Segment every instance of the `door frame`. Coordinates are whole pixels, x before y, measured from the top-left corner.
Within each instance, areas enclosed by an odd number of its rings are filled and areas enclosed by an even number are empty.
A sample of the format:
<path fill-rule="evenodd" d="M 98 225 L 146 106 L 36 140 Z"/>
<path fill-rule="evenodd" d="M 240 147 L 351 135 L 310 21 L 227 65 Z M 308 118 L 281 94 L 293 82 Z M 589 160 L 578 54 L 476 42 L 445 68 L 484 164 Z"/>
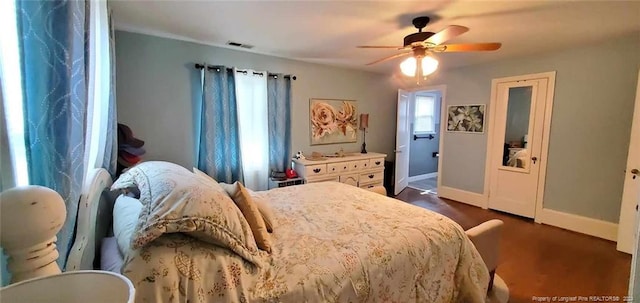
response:
<path fill-rule="evenodd" d="M 485 166 L 484 195 L 483 208 L 487 209 L 489 205 L 491 169 L 497 156 L 492 154 L 492 146 L 494 137 L 495 113 L 497 101 L 497 87 L 499 83 L 529 80 L 542 79 L 546 78 L 548 83 L 547 87 L 545 108 L 544 113 L 544 120 L 542 135 L 542 142 L 541 153 L 539 157 L 540 169 L 537 184 L 536 205 L 534 217 L 535 222 L 540 223 L 540 214 L 543 208 L 544 194 L 544 188 L 546 176 L 550 129 L 554 98 L 556 71 L 507 77 L 492 79 L 491 94 L 489 106 L 489 124 L 487 130 L 487 148 Z"/>
<path fill-rule="evenodd" d="M 627 187 L 640 186 L 640 185 L 630 184 L 634 181 L 629 181 L 630 170 L 637 167 L 632 166 L 633 157 L 640 150 L 640 146 L 634 138 L 635 134 L 640 133 L 640 70 L 639 68 L 636 90 L 629 143 L 629 150 L 627 156 L 627 160 L 625 164 L 624 182 L 620 208 L 620 214 L 618 223 L 617 240 L 616 248 L 619 251 L 632 254 L 637 250 L 637 244 L 639 232 L 638 231 L 638 211 L 634 208 L 640 200 L 632 201 L 630 196 L 635 190 Z M 628 238 L 631 235 L 635 236 Z"/>
<path fill-rule="evenodd" d="M 419 91 L 439 91 L 441 96 L 440 105 L 440 126 L 439 133 L 440 137 L 438 151 L 439 156 L 438 160 L 437 183 L 437 190 L 439 194 L 441 186 L 442 179 L 441 177 L 443 153 L 443 142 L 445 127 L 443 121 L 446 121 L 446 109 L 445 105 L 446 95 L 446 84 L 441 84 L 439 85 L 434 85 L 411 88 L 412 89 L 402 89 L 412 94 Z M 410 157 L 410 147 L 407 155 Z M 409 135 L 409 140 L 411 140 L 411 134 L 407 134 Z M 408 173 L 408 167 L 407 169 L 407 175 Z"/>

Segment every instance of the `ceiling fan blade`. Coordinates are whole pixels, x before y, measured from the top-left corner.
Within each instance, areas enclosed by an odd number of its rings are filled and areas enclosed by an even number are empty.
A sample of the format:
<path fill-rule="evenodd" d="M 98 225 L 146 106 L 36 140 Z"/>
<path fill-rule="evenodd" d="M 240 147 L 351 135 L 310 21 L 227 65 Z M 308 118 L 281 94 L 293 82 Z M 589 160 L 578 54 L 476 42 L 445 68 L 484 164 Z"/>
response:
<path fill-rule="evenodd" d="M 405 48 L 402 46 L 355 46 L 358 48 L 369 48 L 386 49 L 400 49 Z"/>
<path fill-rule="evenodd" d="M 455 25 L 451 25 L 440 31 L 436 33 L 424 41 L 424 43 L 438 45 L 443 43 L 468 31 L 470 29 L 463 26 Z"/>
<path fill-rule="evenodd" d="M 412 54 L 412 52 L 404 52 L 406 53 L 401 53 L 386 57 L 372 62 L 365 65 L 371 65 L 385 61 L 400 57 L 406 56 Z"/>
<path fill-rule="evenodd" d="M 501 47 L 501 43 L 472 43 L 468 44 L 452 44 L 440 45 L 433 50 L 438 51 L 442 48 L 441 52 L 461 52 L 484 51 L 493 51 L 498 49 Z"/>

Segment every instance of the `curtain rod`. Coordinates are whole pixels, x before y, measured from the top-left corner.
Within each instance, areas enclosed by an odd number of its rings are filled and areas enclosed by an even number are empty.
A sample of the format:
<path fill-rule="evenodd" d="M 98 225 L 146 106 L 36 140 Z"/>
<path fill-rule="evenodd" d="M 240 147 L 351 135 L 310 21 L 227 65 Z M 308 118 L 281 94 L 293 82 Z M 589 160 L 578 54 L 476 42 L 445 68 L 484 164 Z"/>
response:
<path fill-rule="evenodd" d="M 212 70 L 220 69 L 222 67 L 220 66 L 207 66 L 207 69 L 211 71 Z M 196 63 L 195 66 L 196 69 L 201 69 L 205 68 L 205 65 Z M 294 75 L 286 75 L 283 77 L 288 78 L 295 80 L 298 78 Z M 241 72 L 245 74 L 247 73 L 247 70 L 235 69 L 239 72 Z M 259 72 L 253 72 L 254 75 L 263 75 L 263 73 Z M 270 73 L 269 76 L 272 76 L 277 77 L 277 74 L 274 74 Z M 228 70 L 232 70 L 231 68 L 227 68 Z"/>

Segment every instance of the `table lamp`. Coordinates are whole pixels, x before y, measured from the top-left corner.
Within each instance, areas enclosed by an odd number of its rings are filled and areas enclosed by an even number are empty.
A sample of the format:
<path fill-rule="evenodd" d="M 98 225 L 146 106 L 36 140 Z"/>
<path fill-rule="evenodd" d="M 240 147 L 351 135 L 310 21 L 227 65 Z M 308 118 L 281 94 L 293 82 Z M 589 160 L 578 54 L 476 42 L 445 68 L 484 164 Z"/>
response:
<path fill-rule="evenodd" d="M 361 153 L 365 154 L 367 153 L 366 148 L 366 130 L 368 127 L 369 114 L 367 113 L 362 113 L 364 114 L 360 114 L 360 129 L 363 130 L 363 142 L 362 146 Z"/>
<path fill-rule="evenodd" d="M 46 187 L 32 185 L 12 188 L 0 193 L 0 244 L 9 257 L 7 266 L 12 275 L 11 283 L 17 282 L 37 277 L 59 274 L 62 272 L 56 262 L 59 256 L 55 243 L 57 239 L 56 235 L 62 227 L 66 218 L 66 208 L 62 197 L 55 191 Z"/>

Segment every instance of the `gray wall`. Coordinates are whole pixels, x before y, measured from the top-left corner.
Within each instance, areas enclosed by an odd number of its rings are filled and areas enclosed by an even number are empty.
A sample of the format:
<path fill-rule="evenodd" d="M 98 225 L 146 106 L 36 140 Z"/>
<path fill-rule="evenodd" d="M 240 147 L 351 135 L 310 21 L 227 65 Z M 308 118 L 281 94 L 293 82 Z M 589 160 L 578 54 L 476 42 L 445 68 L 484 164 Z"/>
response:
<path fill-rule="evenodd" d="M 118 121 L 129 125 L 136 136 L 144 140 L 147 153 L 142 159 L 149 160 L 165 160 L 174 162 L 189 168 L 194 165 L 194 118 L 199 108 L 199 72 L 193 67 L 196 62 L 230 66 L 297 75 L 297 80 L 292 83 L 292 152 L 300 150 L 308 153 L 312 151 L 335 152 L 342 148 L 346 151 L 359 151 L 362 138 L 361 131 L 358 135 L 359 143 L 310 146 L 309 133 L 309 98 L 348 99 L 357 100 L 358 112 L 369 112 L 369 133 L 367 137 L 367 151 L 380 152 L 393 156 L 392 152 L 395 144 L 395 121 L 397 90 L 384 75 L 327 66 L 262 55 L 133 33 L 118 31 L 116 35 L 116 61 Z"/>
<path fill-rule="evenodd" d="M 413 136 L 411 136 L 410 143 L 409 170 L 409 177 L 436 172 L 438 168 L 438 158 L 431 157 L 433 152 L 438 152 L 439 148 L 440 136 L 439 123 L 436 123 L 436 133 L 433 140 L 425 139 L 413 140 Z M 436 92 L 436 106 L 435 110 L 438 117 L 436 121 L 439 122 L 441 97 L 439 92 Z M 415 96 L 420 95 L 420 91 L 412 95 L 410 110 L 410 117 L 414 117 L 415 109 Z M 411 131 L 413 131 L 413 123 L 411 123 Z"/>
<path fill-rule="evenodd" d="M 496 78 L 552 71 L 557 71 L 544 201 L 545 208 L 618 223 L 625 165 L 629 143 L 630 130 L 637 77 L 640 64 L 640 33 L 634 34 L 571 49 L 455 69 L 438 73 L 426 85 L 447 85 L 446 104 L 490 103 L 491 80 Z M 487 135 L 483 134 L 443 134 L 444 153 L 441 176 L 443 185 L 477 193 L 483 193 Z M 406 87 L 412 86 L 406 81 Z"/>

